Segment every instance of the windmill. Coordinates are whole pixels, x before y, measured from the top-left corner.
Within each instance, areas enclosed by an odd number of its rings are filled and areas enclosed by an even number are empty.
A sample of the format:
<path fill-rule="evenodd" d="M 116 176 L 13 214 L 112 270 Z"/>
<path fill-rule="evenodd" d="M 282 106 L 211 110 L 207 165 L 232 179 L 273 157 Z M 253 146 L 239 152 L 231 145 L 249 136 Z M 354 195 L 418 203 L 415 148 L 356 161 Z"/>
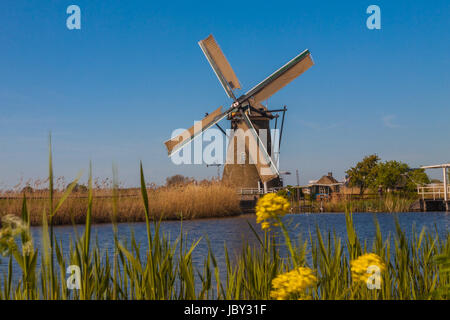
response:
<path fill-rule="evenodd" d="M 280 174 L 271 154 L 270 121 L 279 117 L 273 113 L 283 112 L 283 123 L 286 108 L 275 110 L 268 110 L 261 102 L 266 100 L 304 72 L 314 64 L 309 50 L 305 50 L 246 93 L 236 98 L 234 91 L 241 88 L 238 78 L 212 35 L 209 35 L 206 39 L 199 41 L 199 45 L 228 96 L 234 101 L 227 110 L 223 111 L 221 107 L 208 114 L 198 123 L 177 136 L 165 142 L 169 156 L 171 156 L 213 126 L 216 125 L 225 133 L 217 123 L 226 118 L 231 122 L 232 132 L 227 149 L 227 157 L 224 167 L 223 180 L 237 187 L 244 188 L 259 188 L 261 182 L 265 188 L 281 186 Z M 239 148 L 239 137 L 237 133 L 244 134 L 244 148 Z M 265 137 L 261 132 L 267 133 Z"/>

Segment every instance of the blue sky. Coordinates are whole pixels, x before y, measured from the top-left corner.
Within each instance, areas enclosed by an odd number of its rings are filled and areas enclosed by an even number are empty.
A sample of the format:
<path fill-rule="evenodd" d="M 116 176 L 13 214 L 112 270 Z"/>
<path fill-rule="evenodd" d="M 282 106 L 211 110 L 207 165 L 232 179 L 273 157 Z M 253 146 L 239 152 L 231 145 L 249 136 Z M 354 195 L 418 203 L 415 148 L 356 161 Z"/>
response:
<path fill-rule="evenodd" d="M 47 175 L 48 132 L 52 131 L 55 175 L 72 178 L 82 169 L 86 173 L 91 159 L 96 177 L 110 177 L 113 162 L 118 167 L 119 179 L 129 186 L 138 183 L 138 162 L 142 160 L 149 180 L 162 184 L 166 177 L 178 173 L 199 178 L 216 175 L 216 169 L 195 165 L 175 166 L 168 158 L 163 143 L 170 136 L 173 129 L 186 127 L 221 105 L 227 107 L 230 102 L 196 43 L 212 33 L 220 44 L 243 86 L 242 94 L 305 48 L 310 49 L 316 65 L 271 98 L 269 107 L 288 106 L 281 156 L 281 170 L 299 170 L 302 184 L 331 170 L 339 178 L 364 155 L 376 153 L 384 160 L 400 160 L 414 166 L 450 161 L 449 101 L 450 39 L 450 3 L 446 1 L 269 1 L 208 1 L 33 1 L 5 0 L 0 3 L 0 188 L 13 185 L 21 178 L 41 178 Z M 381 9 L 381 30 L 366 29 L 366 7 L 376 3 Z M 74 3 L 81 8 L 81 30 L 68 30 L 66 8 Z M 295 174 L 286 182 L 295 183 Z"/>

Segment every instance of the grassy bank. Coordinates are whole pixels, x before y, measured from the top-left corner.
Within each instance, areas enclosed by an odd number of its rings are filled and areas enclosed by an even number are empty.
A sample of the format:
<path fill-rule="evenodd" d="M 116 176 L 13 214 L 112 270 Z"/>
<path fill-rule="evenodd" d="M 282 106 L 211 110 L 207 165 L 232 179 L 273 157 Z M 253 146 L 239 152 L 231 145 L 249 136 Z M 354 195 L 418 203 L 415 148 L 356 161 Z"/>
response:
<path fill-rule="evenodd" d="M 181 186 L 165 187 L 147 190 L 147 195 L 152 205 L 149 210 L 152 219 L 162 220 L 225 217 L 240 214 L 239 199 L 234 188 L 222 184 L 218 182 L 213 182 L 201 185 L 191 184 Z M 93 198 L 91 218 L 93 223 L 106 223 L 111 222 L 114 204 L 116 208 L 115 218 L 117 222 L 145 222 L 145 215 L 141 200 L 140 189 L 117 190 L 109 189 L 98 189 L 93 191 Z M 88 192 L 76 192 L 69 195 L 59 209 L 53 220 L 54 225 L 71 224 L 83 224 L 86 220 L 86 210 L 88 203 Z M 49 208 L 50 193 L 46 191 L 26 193 L 31 225 L 42 225 L 42 212 Z M 12 214 L 20 217 L 22 208 L 22 196 L 19 192 L 0 199 L 0 216 Z M 64 196 L 64 192 L 54 192 L 53 198 L 56 203 Z M 116 203 L 112 200 L 116 191 Z"/>
<path fill-rule="evenodd" d="M 340 200 L 325 202 L 323 203 L 324 211 L 329 212 L 344 212 L 350 208 L 354 212 L 408 212 L 411 205 L 416 199 L 399 195 L 387 195 L 380 199 L 371 199 L 349 200 Z"/>
<path fill-rule="evenodd" d="M 301 208 L 300 212 L 345 212 L 350 210 L 355 213 L 360 212 L 387 212 L 391 213 L 398 212 L 408 212 L 412 203 L 417 200 L 416 198 L 390 194 L 382 198 L 364 199 L 332 199 L 328 201 L 322 201 L 316 200 L 312 201 L 306 200 L 301 200 Z M 294 212 L 298 212 L 298 204 L 294 201 L 290 201 L 293 204 Z"/>

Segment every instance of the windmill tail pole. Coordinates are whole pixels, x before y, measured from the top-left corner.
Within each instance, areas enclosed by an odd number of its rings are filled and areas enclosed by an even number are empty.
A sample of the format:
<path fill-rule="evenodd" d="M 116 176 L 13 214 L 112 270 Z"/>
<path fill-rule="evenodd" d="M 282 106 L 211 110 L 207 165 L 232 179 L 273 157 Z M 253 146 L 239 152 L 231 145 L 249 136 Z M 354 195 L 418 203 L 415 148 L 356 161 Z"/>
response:
<path fill-rule="evenodd" d="M 282 121 L 280 131 L 279 145 L 278 150 L 280 150 L 282 137 L 283 131 L 284 126 L 285 114 L 287 110 L 287 108 L 288 107 L 284 106 L 283 111 Z"/>

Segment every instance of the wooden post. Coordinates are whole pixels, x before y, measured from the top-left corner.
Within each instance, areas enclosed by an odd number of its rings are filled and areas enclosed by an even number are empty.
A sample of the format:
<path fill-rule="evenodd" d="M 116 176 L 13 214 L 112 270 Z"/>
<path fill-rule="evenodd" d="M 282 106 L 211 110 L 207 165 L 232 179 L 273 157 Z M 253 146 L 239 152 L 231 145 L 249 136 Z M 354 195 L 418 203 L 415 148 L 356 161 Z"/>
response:
<path fill-rule="evenodd" d="M 449 211 L 448 196 L 447 192 L 448 194 L 447 175 L 447 167 L 444 166 L 443 168 L 443 172 L 444 190 L 444 198 L 446 211 Z"/>

